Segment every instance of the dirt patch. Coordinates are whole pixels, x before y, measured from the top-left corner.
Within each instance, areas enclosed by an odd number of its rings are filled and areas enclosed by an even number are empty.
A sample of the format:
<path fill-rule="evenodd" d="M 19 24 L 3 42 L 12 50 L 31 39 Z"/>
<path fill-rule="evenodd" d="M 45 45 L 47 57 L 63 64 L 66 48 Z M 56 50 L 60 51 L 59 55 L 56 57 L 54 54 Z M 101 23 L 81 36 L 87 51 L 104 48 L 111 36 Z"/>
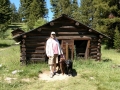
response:
<path fill-rule="evenodd" d="M 25 78 L 21 80 L 25 82 L 30 82 L 30 79 L 29 78 Z"/>
<path fill-rule="evenodd" d="M 5 80 L 6 81 L 9 83 L 13 82 L 11 81 L 18 79 L 16 78 L 6 77 Z"/>
<path fill-rule="evenodd" d="M 64 75 L 60 74 L 54 75 L 53 78 L 50 78 L 50 72 L 48 71 L 46 71 L 40 74 L 39 75 L 39 80 L 51 81 L 60 80 L 65 80 L 69 78 L 71 76 L 69 76 L 65 74 Z"/>

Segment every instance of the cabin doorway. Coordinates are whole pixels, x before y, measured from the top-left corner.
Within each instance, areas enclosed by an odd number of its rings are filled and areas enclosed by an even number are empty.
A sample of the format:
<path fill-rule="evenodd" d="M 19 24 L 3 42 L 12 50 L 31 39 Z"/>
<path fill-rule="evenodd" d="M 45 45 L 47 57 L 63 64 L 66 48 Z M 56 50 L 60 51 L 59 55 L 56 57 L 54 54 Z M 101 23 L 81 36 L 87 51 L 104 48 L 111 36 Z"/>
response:
<path fill-rule="evenodd" d="M 89 50 L 90 40 L 74 40 L 74 45 L 75 49 L 76 57 L 81 57 L 87 59 L 89 55 Z"/>
<path fill-rule="evenodd" d="M 61 45 L 63 52 L 64 56 L 65 54 L 66 59 L 72 59 L 73 60 L 75 54 L 75 52 L 77 57 L 81 57 L 87 59 L 89 56 L 89 52 L 90 40 L 61 40 Z"/>
<path fill-rule="evenodd" d="M 63 55 L 64 54 L 66 59 L 72 59 L 73 61 L 73 56 L 74 52 L 73 54 L 74 50 L 74 40 L 62 40 L 61 45 L 63 51 Z"/>

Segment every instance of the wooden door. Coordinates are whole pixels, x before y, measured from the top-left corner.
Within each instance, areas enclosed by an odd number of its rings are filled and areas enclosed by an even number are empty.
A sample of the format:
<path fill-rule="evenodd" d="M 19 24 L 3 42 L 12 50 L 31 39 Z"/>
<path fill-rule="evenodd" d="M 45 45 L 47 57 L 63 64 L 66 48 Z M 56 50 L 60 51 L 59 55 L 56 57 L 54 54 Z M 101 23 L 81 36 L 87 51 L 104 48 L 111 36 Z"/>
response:
<path fill-rule="evenodd" d="M 74 40 L 62 40 L 61 46 L 63 51 L 64 56 L 65 54 L 66 59 L 73 59 L 74 54 L 73 56 L 74 52 Z"/>

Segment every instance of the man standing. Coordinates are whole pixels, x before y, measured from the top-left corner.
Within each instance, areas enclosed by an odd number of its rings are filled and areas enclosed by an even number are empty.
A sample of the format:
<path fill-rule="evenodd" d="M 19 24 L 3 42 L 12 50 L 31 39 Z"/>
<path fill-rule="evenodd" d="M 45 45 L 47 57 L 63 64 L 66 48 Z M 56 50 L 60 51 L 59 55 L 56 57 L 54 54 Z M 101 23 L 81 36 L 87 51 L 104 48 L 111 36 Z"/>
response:
<path fill-rule="evenodd" d="M 62 49 L 61 48 L 59 42 L 56 37 L 56 33 L 55 32 L 51 32 L 50 38 L 47 40 L 46 45 L 46 53 L 48 58 L 49 58 L 48 62 L 50 69 L 50 73 L 51 73 L 50 77 L 52 78 L 56 73 L 56 63 L 58 63 L 58 55 L 63 55 Z"/>

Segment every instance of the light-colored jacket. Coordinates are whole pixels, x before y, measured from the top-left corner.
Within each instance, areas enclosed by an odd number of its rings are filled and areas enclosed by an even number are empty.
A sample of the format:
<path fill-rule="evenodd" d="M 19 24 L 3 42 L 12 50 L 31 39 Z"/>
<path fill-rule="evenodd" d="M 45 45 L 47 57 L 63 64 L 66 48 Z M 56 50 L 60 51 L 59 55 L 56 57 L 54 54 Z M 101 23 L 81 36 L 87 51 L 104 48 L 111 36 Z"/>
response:
<path fill-rule="evenodd" d="M 49 38 L 46 43 L 46 52 L 47 56 L 54 56 L 53 50 L 52 47 L 52 38 Z M 63 52 L 61 48 L 58 40 L 56 38 L 56 40 L 58 44 L 58 55 L 64 54 L 63 53 Z"/>

